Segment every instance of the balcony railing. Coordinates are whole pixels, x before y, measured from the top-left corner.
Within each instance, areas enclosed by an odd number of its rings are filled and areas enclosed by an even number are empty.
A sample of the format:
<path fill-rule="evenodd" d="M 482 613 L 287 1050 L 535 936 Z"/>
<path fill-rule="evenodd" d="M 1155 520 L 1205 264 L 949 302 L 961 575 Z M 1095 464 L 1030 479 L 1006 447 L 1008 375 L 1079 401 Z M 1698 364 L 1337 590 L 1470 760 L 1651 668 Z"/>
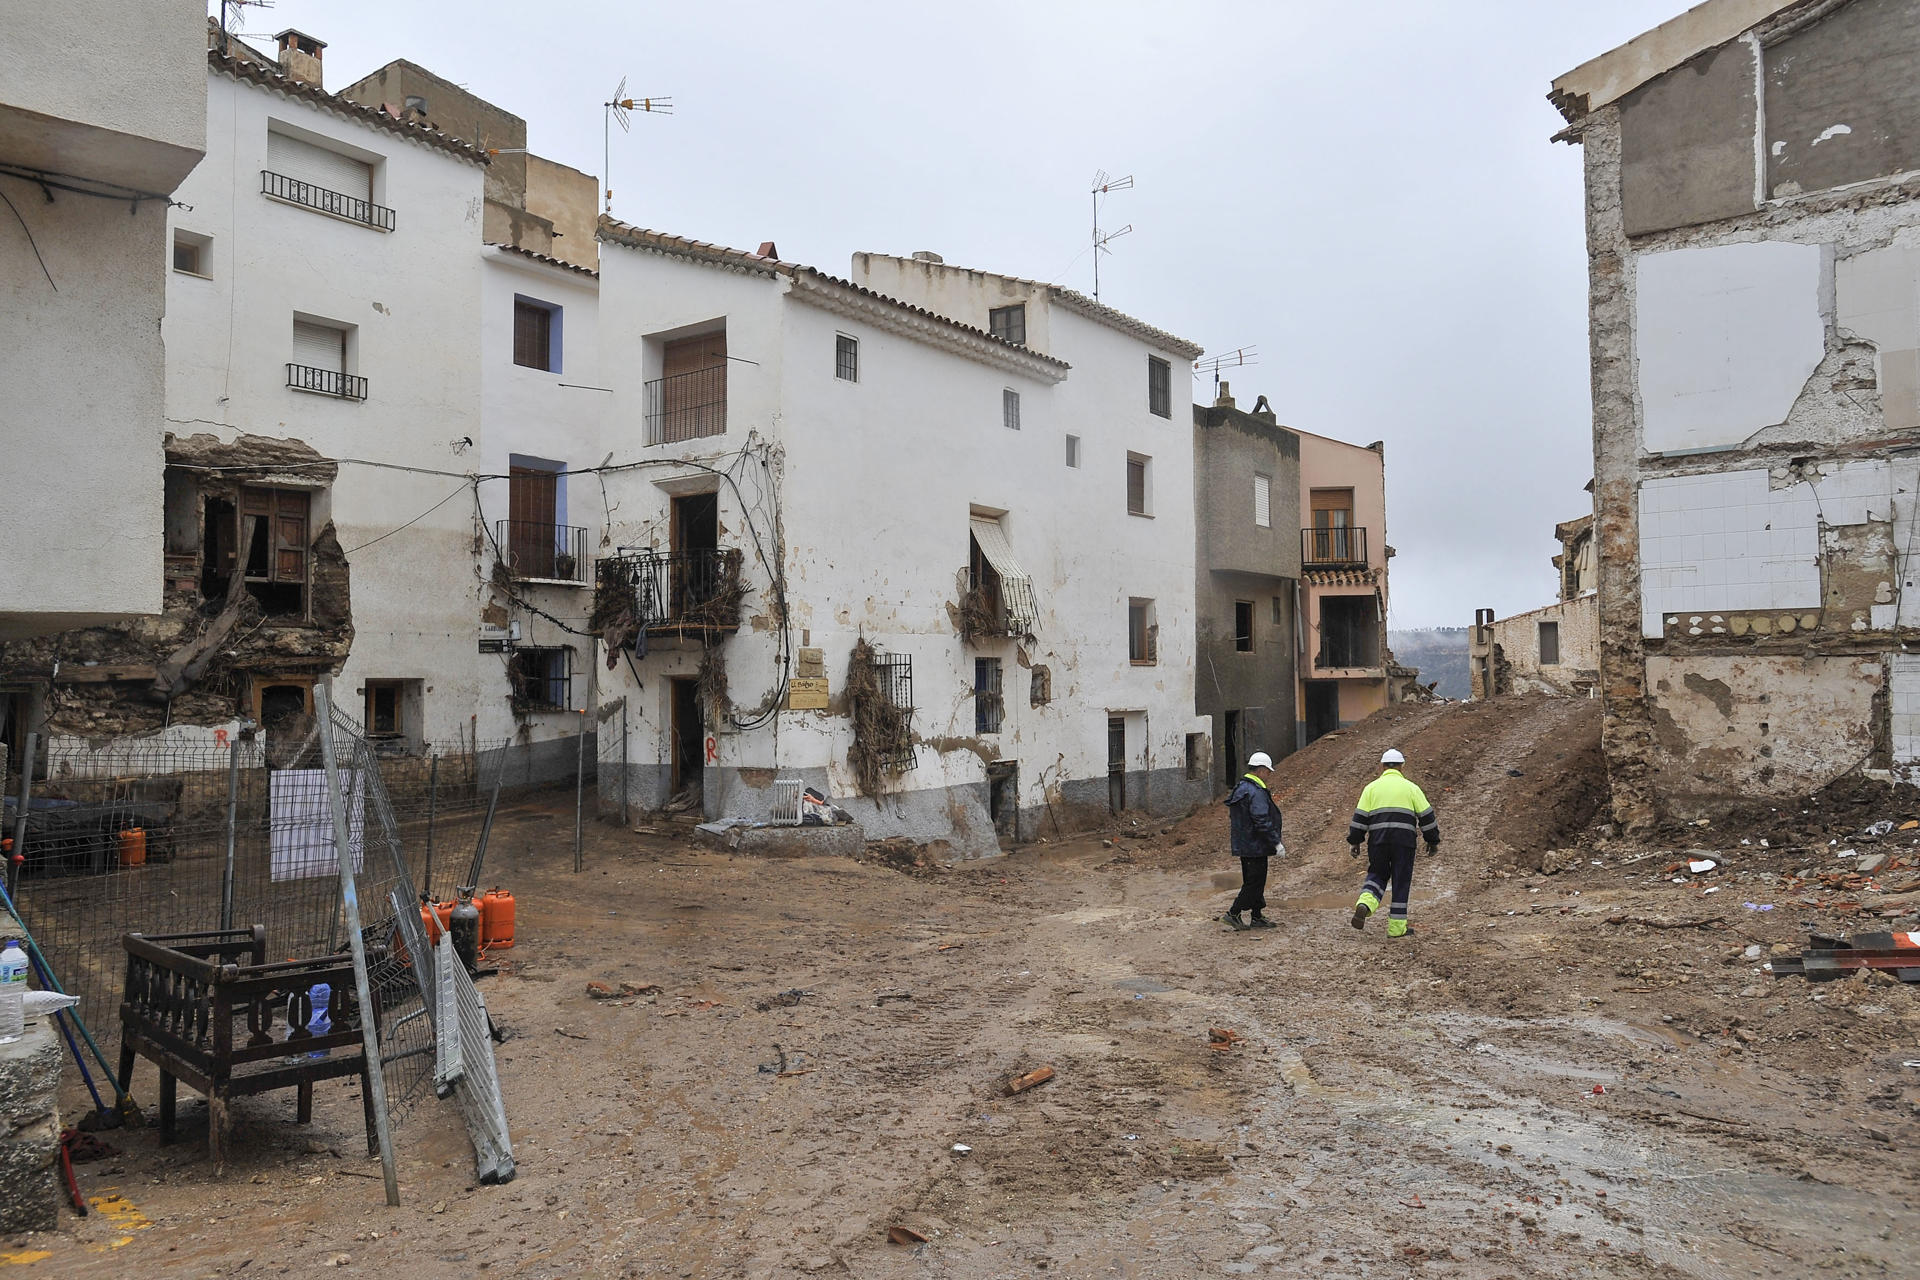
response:
<path fill-rule="evenodd" d="M 735 631 L 740 624 L 742 594 L 742 553 L 736 549 L 718 548 L 674 552 L 645 550 L 599 561 L 593 615 L 595 631 L 613 648 L 621 648 L 637 629 L 653 633 L 668 632 Z"/>
<path fill-rule="evenodd" d="M 289 362 L 286 366 L 288 387 L 310 392 L 363 402 L 367 398 L 368 384 L 365 378 L 335 370 L 302 365 Z"/>
<path fill-rule="evenodd" d="M 727 403 L 727 366 L 723 364 L 645 382 L 644 419 L 647 445 L 654 445 L 723 434 L 726 429 Z"/>
<path fill-rule="evenodd" d="M 496 541 L 511 574 L 517 579 L 535 579 L 583 584 L 590 582 L 587 550 L 587 530 L 582 527 L 562 526 L 547 522 L 520 520 L 498 520 L 496 524 Z"/>
<path fill-rule="evenodd" d="M 1310 527 L 1302 529 L 1302 567 L 1318 568 L 1337 567 L 1365 567 L 1368 563 L 1367 530 L 1363 527 Z"/>
<path fill-rule="evenodd" d="M 320 211 L 384 231 L 394 231 L 396 216 L 393 209 L 268 170 L 262 170 L 262 192 L 267 196 Z"/>

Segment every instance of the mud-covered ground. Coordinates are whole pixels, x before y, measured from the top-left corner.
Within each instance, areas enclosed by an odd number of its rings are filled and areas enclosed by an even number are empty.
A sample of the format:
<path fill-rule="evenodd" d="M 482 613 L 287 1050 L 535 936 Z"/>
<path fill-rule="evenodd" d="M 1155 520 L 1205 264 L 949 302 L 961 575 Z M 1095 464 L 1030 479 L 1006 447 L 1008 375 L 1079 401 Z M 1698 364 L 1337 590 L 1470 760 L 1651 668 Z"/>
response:
<path fill-rule="evenodd" d="M 1609 839 L 1600 830 L 1596 705 L 1506 698 L 1489 706 L 1400 707 L 1281 762 L 1288 849 L 1269 889 L 1278 931 L 1231 934 L 1216 920 L 1237 880 L 1217 806 L 1176 825 L 1124 822 L 1102 837 L 1032 845 L 990 863 L 914 866 L 909 858 L 757 860 L 704 851 L 672 837 L 595 829 L 582 875 L 571 874 L 569 805 L 511 814 L 497 871 L 520 898 L 520 943 L 482 989 L 511 1038 L 498 1050 L 520 1172 L 506 1187 L 473 1187 L 471 1155 L 449 1105 L 428 1100 L 401 1126 L 403 1208 L 385 1209 L 350 1085 L 324 1086 L 314 1126 L 296 1127 L 290 1096 L 239 1103 L 233 1163 L 215 1180 L 204 1159 L 204 1107 L 183 1102 L 184 1142 L 161 1149 L 152 1130 L 107 1134 L 119 1154 L 80 1168 L 89 1195 L 121 1195 L 115 1209 L 11 1245 L 31 1271 L 64 1277 L 292 1275 L 761 1277 L 1614 1276 L 1919 1276 L 1920 1072 L 1920 1004 L 1895 981 L 1772 979 L 1764 957 L 1807 933 L 1916 926 L 1902 889 L 1920 829 L 1860 842 L 1876 798 L 1663 833 L 1659 844 Z M 1347 925 L 1361 870 L 1341 839 L 1354 797 L 1386 745 L 1401 746 L 1440 812 L 1446 844 L 1418 869 L 1411 941 Z M 626 999 L 590 1001 L 588 981 L 661 989 Z M 1004 1080 L 1046 1064 L 1054 1079 L 1010 1098 Z M 1713 872 L 1670 871 L 1689 849 L 1714 849 Z M 1887 855 L 1879 876 L 1846 876 L 1869 851 Z M 1224 1052 L 1209 1046 L 1211 1027 L 1239 1037 Z M 891 1244 L 891 1226 L 926 1238 Z"/>

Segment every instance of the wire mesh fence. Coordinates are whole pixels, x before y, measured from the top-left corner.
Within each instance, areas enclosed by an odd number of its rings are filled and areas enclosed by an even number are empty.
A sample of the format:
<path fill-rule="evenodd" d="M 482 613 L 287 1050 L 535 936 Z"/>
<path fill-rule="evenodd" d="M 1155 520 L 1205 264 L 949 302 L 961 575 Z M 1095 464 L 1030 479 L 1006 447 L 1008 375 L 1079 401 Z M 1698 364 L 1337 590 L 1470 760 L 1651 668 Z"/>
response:
<path fill-rule="evenodd" d="M 121 936 L 265 925 L 271 959 L 332 955 L 344 947 L 332 828 L 318 746 L 319 725 L 310 717 L 292 717 L 226 745 L 188 746 L 136 743 L 49 750 L 33 783 L 15 901 L 66 990 L 83 998 L 80 1011 L 109 1054 L 118 1040 L 118 998 L 126 967 Z M 359 815 L 354 839 L 363 876 L 367 848 L 401 859 L 411 894 L 421 888 L 445 899 L 469 867 L 482 816 L 498 782 L 505 800 L 556 782 L 536 766 L 524 744 L 482 741 L 453 752 L 397 750 L 335 711 L 348 808 Z M 369 882 L 360 893 L 364 910 L 387 917 L 386 884 Z M 9 784 L 3 830 L 14 831 L 14 786 Z"/>

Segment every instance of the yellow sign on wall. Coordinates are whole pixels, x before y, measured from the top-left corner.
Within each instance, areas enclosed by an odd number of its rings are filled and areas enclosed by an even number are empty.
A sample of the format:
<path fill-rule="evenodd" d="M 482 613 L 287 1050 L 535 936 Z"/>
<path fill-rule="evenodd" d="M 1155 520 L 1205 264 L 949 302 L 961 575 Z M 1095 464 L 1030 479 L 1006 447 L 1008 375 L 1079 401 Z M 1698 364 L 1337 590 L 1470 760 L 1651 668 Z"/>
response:
<path fill-rule="evenodd" d="M 793 677 L 789 682 L 787 705 L 788 710 L 826 710 L 829 705 L 829 680 L 824 677 Z"/>

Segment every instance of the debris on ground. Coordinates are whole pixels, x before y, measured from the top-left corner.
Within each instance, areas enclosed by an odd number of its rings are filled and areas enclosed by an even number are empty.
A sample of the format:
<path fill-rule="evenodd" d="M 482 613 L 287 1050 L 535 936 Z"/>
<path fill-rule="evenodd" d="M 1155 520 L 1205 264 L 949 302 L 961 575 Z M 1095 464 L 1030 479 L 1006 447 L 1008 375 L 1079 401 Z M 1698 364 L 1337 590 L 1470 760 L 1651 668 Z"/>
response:
<path fill-rule="evenodd" d="M 1055 1075 L 1055 1069 L 1051 1066 L 1043 1066 L 1014 1077 L 1007 1082 L 1005 1091 L 1010 1096 L 1024 1092 L 1053 1079 Z"/>

